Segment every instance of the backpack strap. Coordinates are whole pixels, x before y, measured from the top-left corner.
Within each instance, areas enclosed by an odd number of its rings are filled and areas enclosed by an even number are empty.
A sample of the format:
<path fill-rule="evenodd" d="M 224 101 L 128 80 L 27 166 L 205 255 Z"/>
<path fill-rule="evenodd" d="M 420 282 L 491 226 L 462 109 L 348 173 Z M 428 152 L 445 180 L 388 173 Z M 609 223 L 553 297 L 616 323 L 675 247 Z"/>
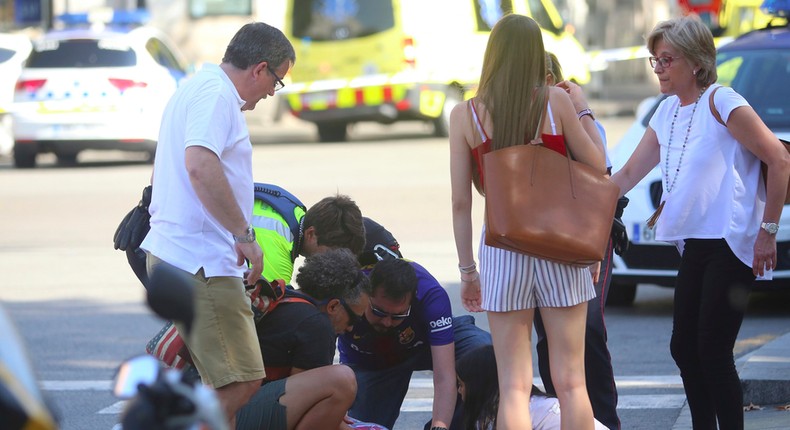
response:
<path fill-rule="evenodd" d="M 299 207 L 306 212 L 307 208 L 300 200 L 291 193 L 279 186 L 273 184 L 263 183 L 254 183 L 254 198 L 264 202 L 273 208 L 276 212 L 282 216 L 288 225 L 294 238 L 294 243 L 291 252 L 291 260 L 295 261 L 299 254 L 303 237 L 303 218 L 297 219 L 294 213 L 294 208 Z"/>
<path fill-rule="evenodd" d="M 711 113 L 714 117 L 722 126 L 727 127 L 720 114 L 715 106 L 714 102 L 714 98 L 716 91 L 722 87 L 718 86 L 711 91 L 709 98 L 709 106 Z"/>

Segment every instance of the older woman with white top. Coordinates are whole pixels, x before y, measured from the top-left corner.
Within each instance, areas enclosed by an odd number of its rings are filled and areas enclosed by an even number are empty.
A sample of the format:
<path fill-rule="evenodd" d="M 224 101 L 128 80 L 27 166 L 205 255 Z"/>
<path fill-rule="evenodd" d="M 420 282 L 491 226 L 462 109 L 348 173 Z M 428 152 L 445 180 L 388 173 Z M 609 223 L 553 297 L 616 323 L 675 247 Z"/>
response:
<path fill-rule="evenodd" d="M 675 289 L 673 328 L 670 349 L 681 374 L 695 429 L 725 429 L 743 429 L 742 390 L 734 363 L 733 348 L 746 310 L 748 293 L 756 276 L 769 277 L 776 266 L 776 234 L 790 173 L 790 156 L 744 98 L 730 88 L 716 85 L 716 51 L 710 30 L 696 17 L 683 17 L 659 23 L 649 35 L 647 46 L 652 55 L 649 60 L 659 81 L 661 92 L 669 96 L 658 108 L 639 144 L 625 166 L 612 177 L 624 195 L 657 164 L 661 167 L 663 187 L 662 202 L 647 224 L 654 226 L 656 239 L 675 244 L 682 256 Z M 761 178 L 760 161 L 767 165 L 766 184 Z"/>

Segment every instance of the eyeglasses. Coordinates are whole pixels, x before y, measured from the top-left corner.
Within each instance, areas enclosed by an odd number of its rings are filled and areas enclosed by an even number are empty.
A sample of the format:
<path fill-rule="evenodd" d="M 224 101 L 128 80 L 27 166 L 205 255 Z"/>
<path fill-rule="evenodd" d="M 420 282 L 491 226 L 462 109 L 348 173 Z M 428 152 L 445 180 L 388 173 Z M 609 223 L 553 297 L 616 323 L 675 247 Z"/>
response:
<path fill-rule="evenodd" d="M 674 59 L 679 59 L 683 57 L 676 57 L 668 56 L 654 57 L 652 56 L 648 58 L 651 67 L 655 69 L 657 64 L 664 68 L 670 68 L 672 64 Z"/>
<path fill-rule="evenodd" d="M 406 318 L 410 316 L 411 304 L 409 307 L 404 313 L 398 314 L 392 314 L 384 311 L 374 306 L 371 301 L 370 306 L 373 313 L 376 317 L 382 318 L 386 318 L 388 317 L 394 320 L 401 320 Z"/>
<path fill-rule="evenodd" d="M 355 325 L 361 320 L 362 316 L 355 313 L 351 307 L 347 303 L 343 298 L 338 298 L 338 300 L 348 314 L 349 321 L 348 325 L 351 326 Z"/>
<path fill-rule="evenodd" d="M 275 80 L 274 91 L 276 92 L 282 89 L 285 85 L 281 78 L 277 76 L 277 75 L 271 68 L 267 67 L 267 70 L 274 76 Z"/>

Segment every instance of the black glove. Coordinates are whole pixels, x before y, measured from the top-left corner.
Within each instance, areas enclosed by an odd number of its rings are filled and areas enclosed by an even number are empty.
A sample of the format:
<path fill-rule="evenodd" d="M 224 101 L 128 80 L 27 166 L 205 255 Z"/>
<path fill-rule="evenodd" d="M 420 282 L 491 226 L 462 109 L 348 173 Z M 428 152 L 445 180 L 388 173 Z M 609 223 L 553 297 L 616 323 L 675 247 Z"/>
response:
<path fill-rule="evenodd" d="M 619 218 L 615 218 L 613 222 L 611 234 L 613 245 L 614 252 L 618 255 L 622 256 L 629 248 L 629 240 L 625 225 L 623 223 Z"/>
<path fill-rule="evenodd" d="M 621 219 L 623 212 L 629 201 L 627 197 L 623 196 L 618 201 L 615 216 L 612 227 L 611 236 L 613 242 L 614 252 L 618 255 L 622 256 L 628 249 L 630 244 L 626 227 L 623 223 Z"/>
<path fill-rule="evenodd" d="M 614 217 L 620 219 L 621 219 L 625 208 L 628 204 L 630 200 L 626 197 L 624 196 L 619 198 L 617 203 L 616 210 Z"/>
<path fill-rule="evenodd" d="M 125 216 L 117 228 L 113 238 L 115 249 L 125 251 L 129 248 L 133 250 L 138 248 L 148 232 L 150 228 L 149 220 L 150 216 L 148 209 L 151 200 L 152 186 L 150 185 L 144 188 L 140 202 Z"/>

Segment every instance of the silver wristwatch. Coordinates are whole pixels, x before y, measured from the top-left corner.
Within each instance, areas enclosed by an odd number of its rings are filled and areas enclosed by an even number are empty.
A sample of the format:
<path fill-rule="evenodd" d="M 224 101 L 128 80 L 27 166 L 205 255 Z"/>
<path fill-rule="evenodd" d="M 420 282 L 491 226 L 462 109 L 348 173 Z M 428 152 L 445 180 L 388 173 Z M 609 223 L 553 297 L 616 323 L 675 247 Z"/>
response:
<path fill-rule="evenodd" d="M 246 228 L 244 236 L 238 236 L 232 235 L 236 243 L 251 243 L 255 241 L 256 237 L 254 228 L 250 225 Z"/>
<path fill-rule="evenodd" d="M 760 226 L 761 228 L 771 235 L 775 235 L 778 231 L 780 226 L 776 223 L 770 222 L 762 222 Z"/>

